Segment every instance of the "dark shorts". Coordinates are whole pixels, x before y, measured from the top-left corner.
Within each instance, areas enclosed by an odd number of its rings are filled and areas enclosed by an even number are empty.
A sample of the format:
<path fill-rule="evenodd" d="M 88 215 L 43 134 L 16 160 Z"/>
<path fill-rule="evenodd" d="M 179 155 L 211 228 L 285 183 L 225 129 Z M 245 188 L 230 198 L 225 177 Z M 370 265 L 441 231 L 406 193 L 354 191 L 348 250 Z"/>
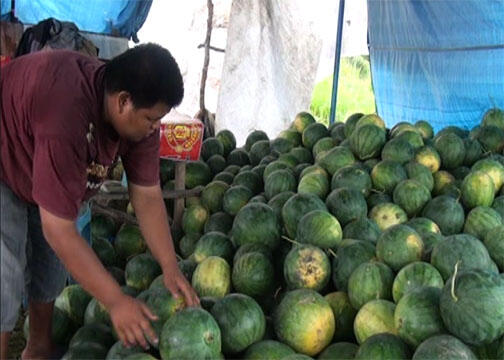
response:
<path fill-rule="evenodd" d="M 60 293 L 64 287 L 67 279 L 67 273 L 63 265 L 45 239 L 43 235 L 38 206 L 27 203 L 18 198 L 6 185 L 0 182 L 0 233 L 1 247 L 0 251 L 1 261 L 1 331 L 12 331 L 16 323 L 21 302 L 24 294 L 31 300 L 38 302 L 47 303 L 53 301 Z"/>

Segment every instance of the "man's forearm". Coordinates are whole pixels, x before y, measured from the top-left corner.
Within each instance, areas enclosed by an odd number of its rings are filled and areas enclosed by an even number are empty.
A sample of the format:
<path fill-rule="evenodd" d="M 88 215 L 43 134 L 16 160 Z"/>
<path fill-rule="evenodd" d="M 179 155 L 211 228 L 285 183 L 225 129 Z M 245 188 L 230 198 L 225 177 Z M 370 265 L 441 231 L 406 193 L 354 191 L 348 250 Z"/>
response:
<path fill-rule="evenodd" d="M 159 263 L 163 270 L 169 269 L 176 265 L 177 262 L 166 211 L 160 188 L 159 191 L 152 189 L 147 193 L 146 192 L 134 191 L 137 189 L 130 189 L 131 200 L 143 235 L 153 255 Z"/>

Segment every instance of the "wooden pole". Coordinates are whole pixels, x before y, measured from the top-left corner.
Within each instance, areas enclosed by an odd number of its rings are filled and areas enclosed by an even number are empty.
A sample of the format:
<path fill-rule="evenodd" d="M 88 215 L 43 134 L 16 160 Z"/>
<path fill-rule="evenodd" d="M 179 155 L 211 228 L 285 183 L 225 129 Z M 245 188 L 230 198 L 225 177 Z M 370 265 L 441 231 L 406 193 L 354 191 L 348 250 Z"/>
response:
<path fill-rule="evenodd" d="M 176 162 L 175 169 L 175 191 L 184 191 L 185 189 L 186 164 L 184 161 Z M 174 217 L 172 226 L 176 229 L 180 229 L 181 227 L 182 217 L 185 205 L 185 198 L 176 198 L 174 204 Z"/>

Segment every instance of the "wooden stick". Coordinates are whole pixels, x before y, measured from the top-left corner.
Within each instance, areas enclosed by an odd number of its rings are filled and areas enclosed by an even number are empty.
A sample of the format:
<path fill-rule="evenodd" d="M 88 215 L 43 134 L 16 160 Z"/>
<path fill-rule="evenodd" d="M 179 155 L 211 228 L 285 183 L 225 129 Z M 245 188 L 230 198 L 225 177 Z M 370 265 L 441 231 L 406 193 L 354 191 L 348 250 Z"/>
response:
<path fill-rule="evenodd" d="M 126 223 L 133 224 L 137 225 L 138 223 L 136 218 L 128 214 L 118 210 L 107 207 L 95 202 L 92 202 L 91 208 L 92 213 L 102 214 L 108 216 L 113 219 L 117 223 Z"/>
<path fill-rule="evenodd" d="M 201 187 L 188 190 L 163 190 L 163 199 L 174 199 L 185 198 L 198 195 L 201 191 Z M 103 193 L 103 192 L 96 194 L 93 198 L 93 200 L 101 201 L 120 200 L 129 200 L 129 195 L 126 189 L 125 191 L 121 192 Z"/>
<path fill-rule="evenodd" d="M 185 186 L 186 166 L 185 162 L 176 162 L 175 167 L 175 191 L 185 191 Z M 180 229 L 182 221 L 182 217 L 185 205 L 185 198 L 176 198 L 174 205 L 174 212 L 173 227 L 176 229 Z"/>
<path fill-rule="evenodd" d="M 205 104 L 205 89 L 208 71 L 210 51 L 210 45 L 212 28 L 213 20 L 213 5 L 212 0 L 207 0 L 208 13 L 206 38 L 204 43 L 205 45 L 205 51 L 204 62 L 201 79 L 200 90 L 200 111 L 206 111 Z"/>

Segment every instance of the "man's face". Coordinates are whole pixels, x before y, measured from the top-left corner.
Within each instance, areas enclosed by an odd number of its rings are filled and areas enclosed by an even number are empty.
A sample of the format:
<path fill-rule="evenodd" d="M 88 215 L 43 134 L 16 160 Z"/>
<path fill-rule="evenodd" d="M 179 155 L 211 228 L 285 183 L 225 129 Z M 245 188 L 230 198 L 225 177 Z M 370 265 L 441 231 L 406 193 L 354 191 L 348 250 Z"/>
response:
<path fill-rule="evenodd" d="M 117 99 L 116 107 L 110 113 L 113 126 L 120 136 L 132 141 L 139 141 L 149 136 L 160 127 L 161 118 L 171 110 L 169 106 L 160 102 L 149 108 L 135 108 L 128 93 L 122 94 L 120 93 Z"/>

